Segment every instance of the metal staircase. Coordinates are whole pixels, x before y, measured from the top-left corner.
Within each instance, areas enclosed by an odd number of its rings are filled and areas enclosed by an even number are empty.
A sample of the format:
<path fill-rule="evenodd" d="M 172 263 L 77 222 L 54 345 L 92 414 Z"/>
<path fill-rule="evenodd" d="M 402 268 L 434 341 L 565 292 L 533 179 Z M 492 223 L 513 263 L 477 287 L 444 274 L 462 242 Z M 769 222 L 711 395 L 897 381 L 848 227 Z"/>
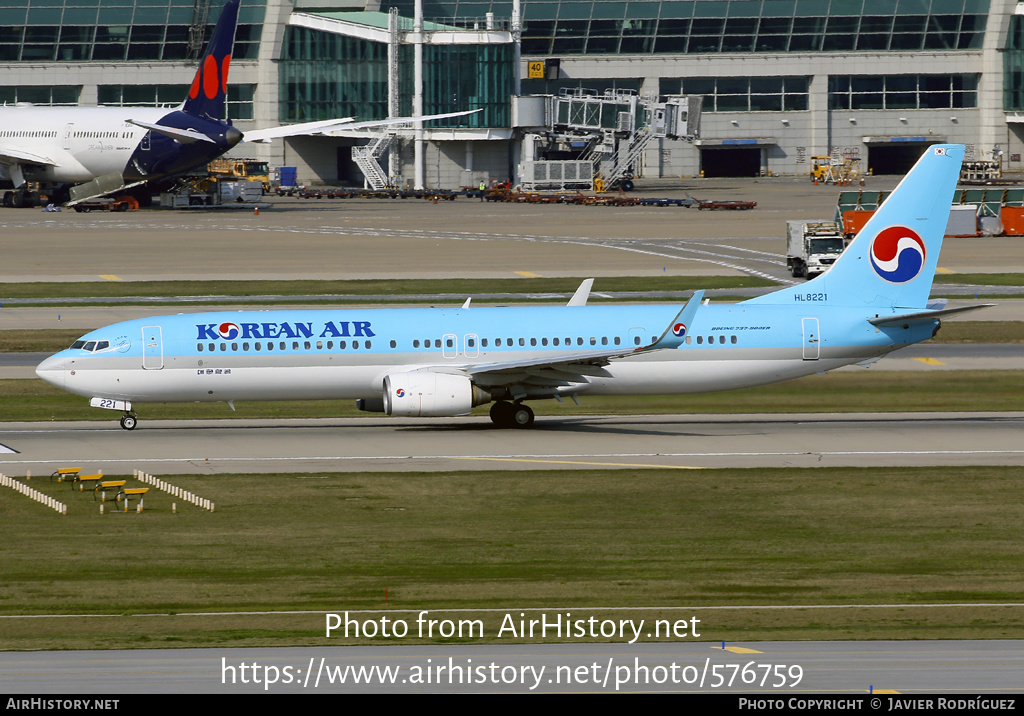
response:
<path fill-rule="evenodd" d="M 606 186 L 613 186 L 618 181 L 631 178 L 635 173 L 635 165 L 640 159 L 646 148 L 654 136 L 653 130 L 648 126 L 632 135 L 628 144 L 621 143 L 619 149 L 612 155 L 608 161 L 612 166 L 606 172 L 595 167 L 595 177 L 601 176 Z"/>
<path fill-rule="evenodd" d="M 388 187 L 390 182 L 386 173 L 380 165 L 378 161 L 383 154 L 390 148 L 396 136 L 391 133 L 379 135 L 368 144 L 363 146 L 353 147 L 352 152 L 353 160 L 364 175 L 366 183 L 373 189 L 378 190 Z"/>

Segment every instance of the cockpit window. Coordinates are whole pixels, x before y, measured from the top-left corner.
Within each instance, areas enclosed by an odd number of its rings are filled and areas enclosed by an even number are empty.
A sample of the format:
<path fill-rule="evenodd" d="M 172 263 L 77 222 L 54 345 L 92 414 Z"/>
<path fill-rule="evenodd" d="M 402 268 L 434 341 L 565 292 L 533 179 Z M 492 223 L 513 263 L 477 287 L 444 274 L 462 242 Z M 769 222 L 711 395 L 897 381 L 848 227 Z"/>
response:
<path fill-rule="evenodd" d="M 91 352 L 109 349 L 110 345 L 109 341 L 88 341 L 78 340 L 72 344 L 71 349 L 79 349 Z"/>

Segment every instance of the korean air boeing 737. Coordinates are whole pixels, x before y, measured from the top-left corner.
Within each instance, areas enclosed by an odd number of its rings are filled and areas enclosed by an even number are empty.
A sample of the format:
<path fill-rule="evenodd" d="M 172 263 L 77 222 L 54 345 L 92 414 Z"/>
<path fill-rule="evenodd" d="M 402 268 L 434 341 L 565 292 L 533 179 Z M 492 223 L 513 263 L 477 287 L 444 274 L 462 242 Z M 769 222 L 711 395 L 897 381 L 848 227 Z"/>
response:
<path fill-rule="evenodd" d="M 86 334 L 69 348 L 43 361 L 35 372 L 48 382 L 91 400 L 92 406 L 123 411 L 122 428 L 135 428 L 134 404 L 152 402 L 357 399 L 361 409 L 406 417 L 444 417 L 468 414 L 474 406 L 492 402 L 490 417 L 499 426 L 529 427 L 535 416 L 524 401 L 582 395 L 675 394 L 730 390 L 773 383 L 874 359 L 935 335 L 943 316 L 981 306 L 951 309 L 927 303 L 964 151 L 962 145 L 936 145 L 929 148 L 829 271 L 806 283 L 735 304 L 707 305 L 700 290 L 684 305 L 586 306 L 587 282 L 566 306 L 516 307 L 409 308 L 196 313 L 121 322 Z"/>

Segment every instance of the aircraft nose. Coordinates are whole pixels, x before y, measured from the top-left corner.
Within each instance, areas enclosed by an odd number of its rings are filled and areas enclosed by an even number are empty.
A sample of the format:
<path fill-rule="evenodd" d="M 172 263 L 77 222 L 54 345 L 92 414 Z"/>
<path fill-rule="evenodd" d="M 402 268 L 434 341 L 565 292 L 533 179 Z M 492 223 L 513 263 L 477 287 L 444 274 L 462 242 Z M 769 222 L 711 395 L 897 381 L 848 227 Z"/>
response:
<path fill-rule="evenodd" d="M 224 136 L 227 143 L 230 147 L 233 147 L 241 141 L 243 137 L 243 133 L 235 127 L 231 126 L 225 132 Z"/>
<path fill-rule="evenodd" d="M 35 371 L 38 377 L 51 384 L 63 389 L 65 385 L 66 359 L 59 355 L 54 355 L 46 359 L 39 364 Z"/>

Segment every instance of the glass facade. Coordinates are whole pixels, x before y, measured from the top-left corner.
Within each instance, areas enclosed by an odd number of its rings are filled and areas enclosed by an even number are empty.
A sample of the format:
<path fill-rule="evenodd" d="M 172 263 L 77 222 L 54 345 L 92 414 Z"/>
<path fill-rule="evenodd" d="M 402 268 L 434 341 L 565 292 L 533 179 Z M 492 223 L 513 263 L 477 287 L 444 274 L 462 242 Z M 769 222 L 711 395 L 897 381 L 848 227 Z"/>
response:
<path fill-rule="evenodd" d="M 189 85 L 98 85 L 97 90 L 98 104 L 106 106 L 173 106 L 181 103 L 188 94 Z M 252 119 L 254 115 L 253 99 L 256 85 L 229 85 L 228 92 L 227 115 L 232 120 Z"/>
<path fill-rule="evenodd" d="M 522 51 L 524 55 L 707 53 L 955 50 L 981 48 L 990 1 L 986 0 L 530 0 L 523 3 L 524 26 Z M 511 16 L 511 3 L 474 0 L 424 0 L 425 16 L 482 17 L 487 11 L 502 19 Z M 411 15 L 413 0 L 398 0 L 381 6 L 398 6 L 403 14 Z"/>
<path fill-rule="evenodd" d="M 726 78 L 661 79 L 659 90 L 660 94 L 696 94 L 704 96 L 702 112 L 715 112 L 738 111 L 744 112 L 771 111 L 792 111 L 807 110 L 809 106 L 809 81 L 807 77 L 787 76 L 780 77 Z"/>
<path fill-rule="evenodd" d="M 1011 19 L 1005 49 L 1003 53 L 1004 69 L 1003 81 L 1004 85 L 1004 93 L 1003 108 L 1007 111 L 1019 111 L 1024 110 L 1024 16 L 1014 15 Z"/>
<path fill-rule="evenodd" d="M 388 116 L 387 44 L 298 27 L 288 27 L 286 34 L 282 59 L 280 63 L 280 120 L 289 122 L 310 121 L 350 116 L 360 120 L 382 119 Z M 510 123 L 510 98 L 512 91 L 512 44 L 483 45 L 425 45 L 424 50 L 424 114 L 434 114 L 480 108 L 484 111 L 472 115 L 427 123 L 431 127 L 507 127 Z M 402 115 L 411 114 L 413 51 L 411 44 L 400 47 L 400 90 Z"/>
<path fill-rule="evenodd" d="M 975 74 L 924 74 L 920 75 L 861 75 L 829 77 L 829 108 L 846 110 L 869 109 L 939 109 L 972 108 L 977 106 L 977 89 L 979 76 Z"/>
<path fill-rule="evenodd" d="M 190 59 L 188 42 L 195 4 L 194 0 L 4 0 L 0 6 L 0 62 L 143 61 L 184 61 Z M 233 56 L 234 60 L 257 59 L 265 3 L 249 1 L 241 6 Z M 204 36 L 208 38 L 219 15 L 224 0 L 211 0 Z"/>
<path fill-rule="evenodd" d="M 511 123 L 510 101 L 513 89 L 512 65 L 514 45 L 507 43 L 482 45 L 425 45 L 424 50 L 424 115 L 476 109 L 484 110 L 468 116 L 428 122 L 427 127 L 508 127 Z M 400 92 L 403 116 L 412 113 L 412 89 L 413 47 L 405 44 L 401 49 L 401 66 L 407 70 L 402 72 Z"/>
<path fill-rule="evenodd" d="M 639 93 L 643 82 L 642 78 L 592 78 L 584 80 L 561 78 L 557 80 L 524 79 L 521 84 L 523 94 L 546 94 L 559 95 L 566 91 L 594 90 L 602 94 L 606 92 L 632 92 Z M 678 91 L 678 79 L 676 86 Z"/>
<path fill-rule="evenodd" d="M 288 27 L 279 67 L 280 79 L 280 120 L 291 122 L 315 121 L 341 117 L 353 117 L 360 121 L 385 118 L 388 113 L 388 87 L 387 46 L 381 43 L 298 27 Z"/>
<path fill-rule="evenodd" d="M 19 102 L 25 102 L 42 105 L 73 105 L 78 104 L 83 86 L 59 86 L 32 86 L 0 87 L 0 104 L 11 104 Z"/>

